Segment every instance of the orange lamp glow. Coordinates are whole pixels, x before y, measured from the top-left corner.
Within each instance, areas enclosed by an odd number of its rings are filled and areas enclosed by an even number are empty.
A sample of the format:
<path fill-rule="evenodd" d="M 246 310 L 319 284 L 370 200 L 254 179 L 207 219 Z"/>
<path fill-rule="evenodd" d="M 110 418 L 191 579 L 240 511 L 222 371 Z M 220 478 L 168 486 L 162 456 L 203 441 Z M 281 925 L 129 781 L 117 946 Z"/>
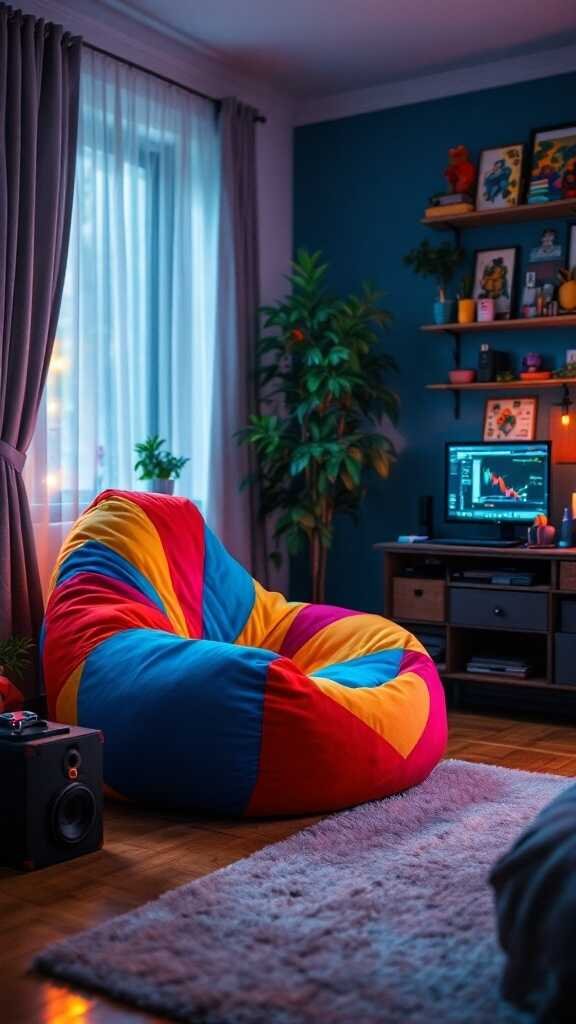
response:
<path fill-rule="evenodd" d="M 567 427 L 570 425 L 571 419 L 570 414 L 566 412 L 564 412 L 561 417 L 561 422 L 562 426 Z"/>

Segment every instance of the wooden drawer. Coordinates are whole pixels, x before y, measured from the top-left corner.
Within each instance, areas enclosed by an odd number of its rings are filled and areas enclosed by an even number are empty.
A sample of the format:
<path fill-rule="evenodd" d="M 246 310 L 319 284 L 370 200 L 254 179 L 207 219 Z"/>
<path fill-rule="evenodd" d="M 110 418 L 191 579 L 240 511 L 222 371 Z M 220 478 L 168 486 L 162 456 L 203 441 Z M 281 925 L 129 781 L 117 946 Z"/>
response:
<path fill-rule="evenodd" d="M 567 634 L 557 634 L 555 638 L 555 661 L 554 682 L 559 685 L 576 687 L 576 635 Z"/>
<path fill-rule="evenodd" d="M 564 561 L 560 563 L 559 585 L 560 589 L 567 590 L 572 590 L 576 591 L 576 561 Z"/>
<path fill-rule="evenodd" d="M 450 592 L 449 613 L 450 624 L 495 629 L 525 630 L 545 632 L 548 627 L 548 595 L 544 593 L 529 593 L 501 590 L 484 590 L 472 588 L 452 588 Z"/>
<path fill-rule="evenodd" d="M 445 582 L 441 580 L 422 578 L 412 578 L 396 577 L 393 581 L 393 603 L 392 616 L 396 618 L 418 621 L 443 622 L 445 618 Z"/>

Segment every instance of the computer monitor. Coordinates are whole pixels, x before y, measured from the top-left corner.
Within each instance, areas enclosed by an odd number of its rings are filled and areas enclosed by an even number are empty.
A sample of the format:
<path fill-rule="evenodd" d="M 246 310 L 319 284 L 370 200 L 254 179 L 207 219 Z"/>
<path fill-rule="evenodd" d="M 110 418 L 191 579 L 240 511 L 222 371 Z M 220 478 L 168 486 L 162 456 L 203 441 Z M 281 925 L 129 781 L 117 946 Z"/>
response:
<path fill-rule="evenodd" d="M 461 443 L 448 441 L 446 448 L 446 521 L 478 523 L 496 522 L 509 529 L 513 524 L 532 522 L 537 514 L 550 515 L 550 442 L 536 442 Z"/>

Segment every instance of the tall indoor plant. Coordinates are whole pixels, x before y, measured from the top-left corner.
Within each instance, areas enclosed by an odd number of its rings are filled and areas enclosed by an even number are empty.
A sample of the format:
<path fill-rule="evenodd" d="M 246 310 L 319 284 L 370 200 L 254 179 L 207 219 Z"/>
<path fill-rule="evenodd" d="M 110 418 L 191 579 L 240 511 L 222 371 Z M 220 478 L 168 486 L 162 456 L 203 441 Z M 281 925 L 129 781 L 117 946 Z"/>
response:
<path fill-rule="evenodd" d="M 430 244 L 427 240 L 423 240 L 419 245 L 408 253 L 404 258 L 404 262 L 418 275 L 424 277 L 430 277 L 436 280 L 438 288 L 438 297 L 434 304 L 433 311 L 434 321 L 438 324 L 449 323 L 455 319 L 455 300 L 449 298 L 447 293 L 455 272 L 464 259 L 464 251 L 447 240 L 436 247 Z"/>
<path fill-rule="evenodd" d="M 383 413 L 396 422 L 398 407 L 396 395 L 386 386 L 385 376 L 396 364 L 381 348 L 381 329 L 392 319 L 380 305 L 380 295 L 366 285 L 360 294 L 339 298 L 326 291 L 327 265 L 321 262 L 321 253 L 298 252 L 289 277 L 291 292 L 284 300 L 263 309 L 265 334 L 258 343 L 258 379 L 260 404 L 271 410 L 251 417 L 248 425 L 240 434 L 240 440 L 255 447 L 259 471 L 246 482 L 260 486 L 263 514 L 276 514 L 275 539 L 286 538 L 289 554 L 297 554 L 306 544 L 310 548 L 313 601 L 324 601 L 327 555 L 332 542 L 334 517 L 339 513 L 354 514 L 364 497 L 367 469 L 387 478 L 395 452 L 392 442 L 378 427 Z"/>

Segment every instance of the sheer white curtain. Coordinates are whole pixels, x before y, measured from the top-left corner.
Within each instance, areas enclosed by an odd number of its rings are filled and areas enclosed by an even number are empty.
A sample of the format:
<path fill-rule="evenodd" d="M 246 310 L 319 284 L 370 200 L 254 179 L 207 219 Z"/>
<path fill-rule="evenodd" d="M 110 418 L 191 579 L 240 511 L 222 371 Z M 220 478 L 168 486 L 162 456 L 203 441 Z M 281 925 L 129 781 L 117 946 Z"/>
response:
<path fill-rule="evenodd" d="M 220 143 L 212 104 L 86 49 L 83 54 L 78 151 L 72 230 L 62 308 L 46 392 L 25 474 L 32 504 L 42 577 L 46 581 L 61 541 L 81 509 L 104 487 L 139 487 L 133 470 L 135 442 L 158 432 L 177 455 L 191 456 L 176 490 L 204 504 L 207 498 L 216 302 Z"/>

